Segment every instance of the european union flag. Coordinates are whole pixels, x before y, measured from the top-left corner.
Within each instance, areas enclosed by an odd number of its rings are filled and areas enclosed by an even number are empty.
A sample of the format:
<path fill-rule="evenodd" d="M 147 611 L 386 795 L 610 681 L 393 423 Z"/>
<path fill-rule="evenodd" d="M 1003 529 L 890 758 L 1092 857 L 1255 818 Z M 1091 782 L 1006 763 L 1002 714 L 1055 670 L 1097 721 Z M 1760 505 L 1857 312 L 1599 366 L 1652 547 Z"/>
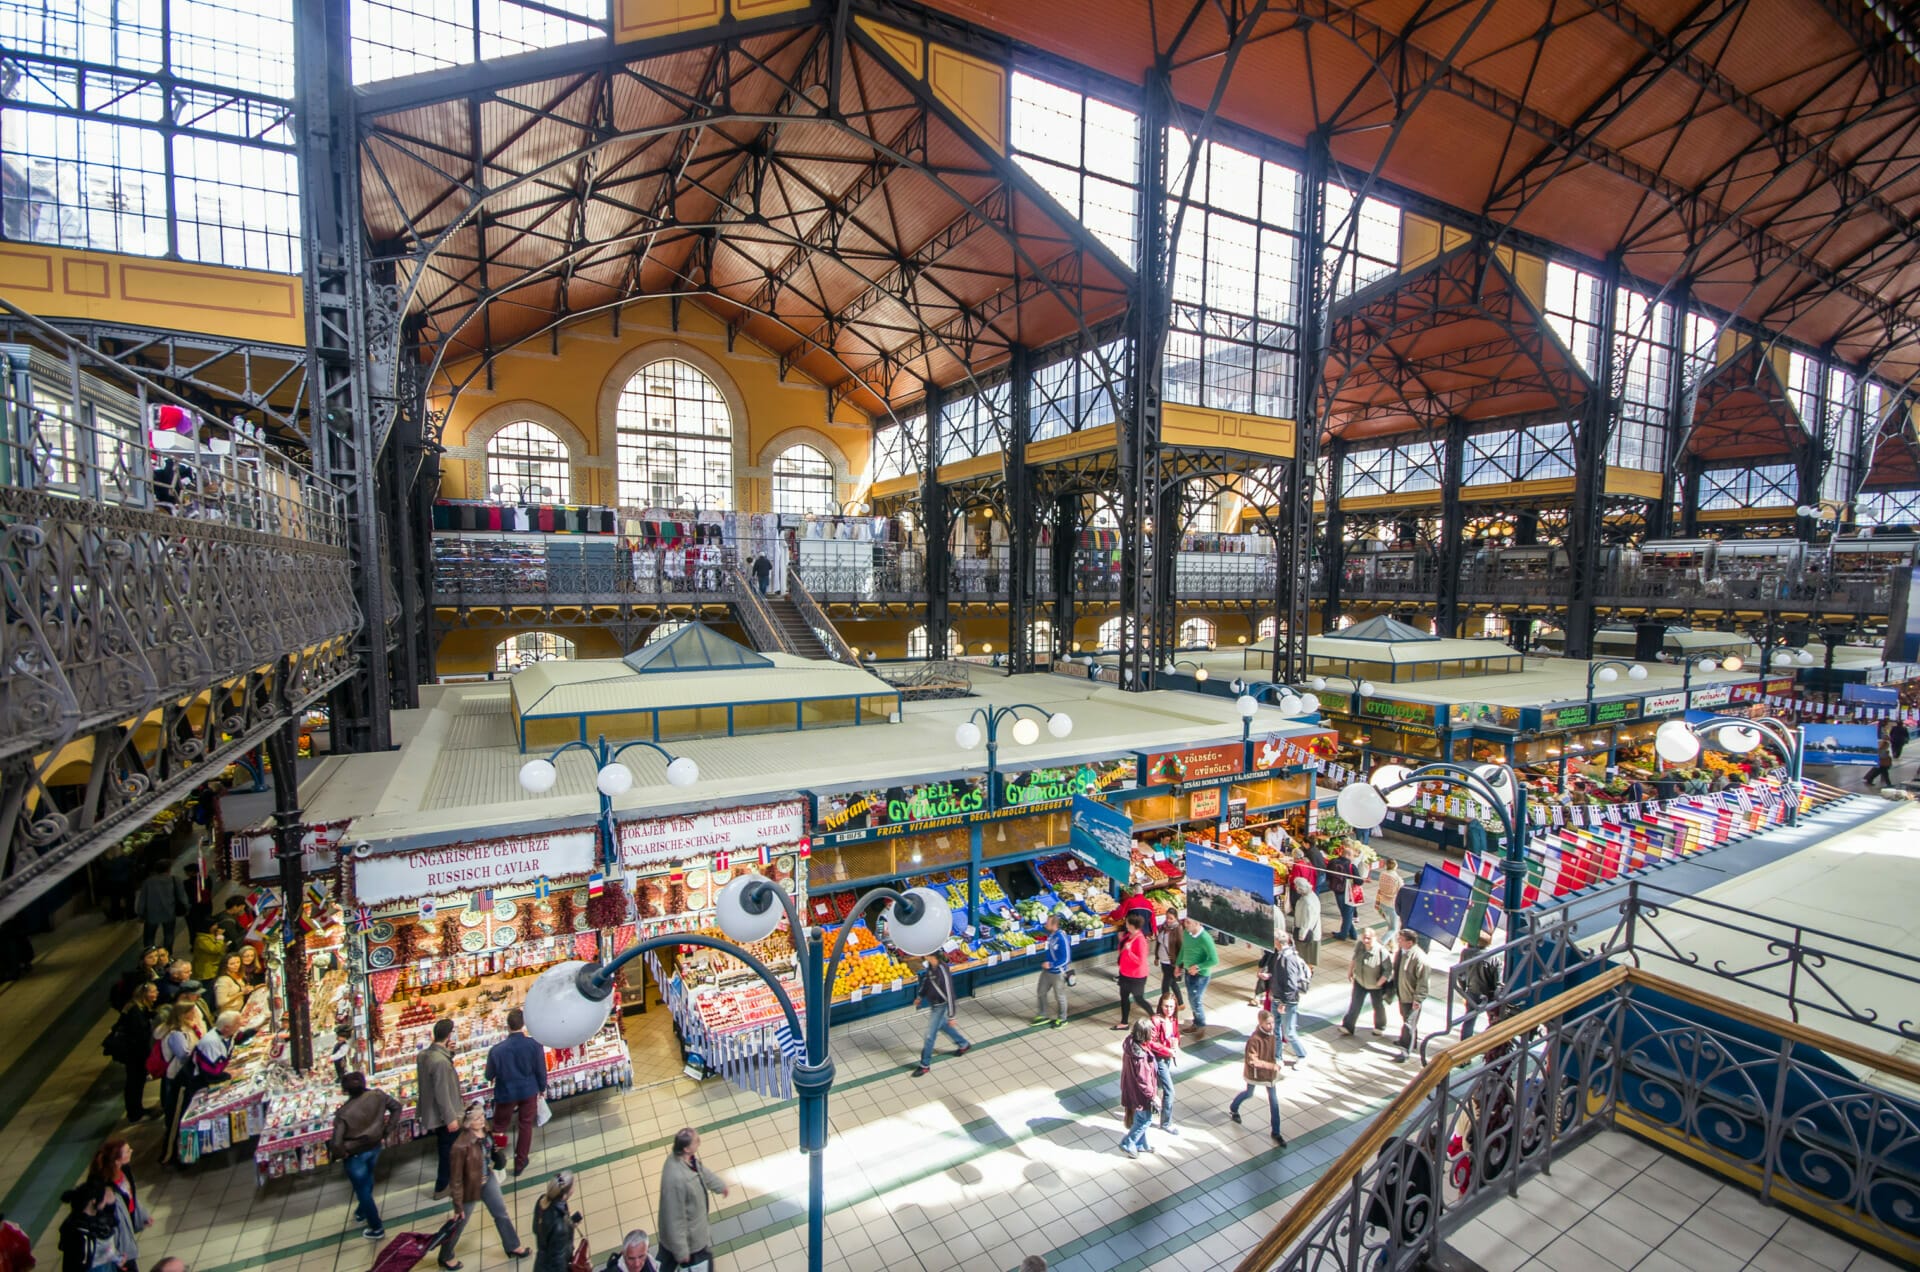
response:
<path fill-rule="evenodd" d="M 1432 864 L 1424 865 L 1414 892 L 1414 900 L 1405 919 L 1405 925 L 1416 932 L 1451 944 L 1457 940 L 1467 917 L 1473 890 L 1470 882 L 1451 876 Z"/>

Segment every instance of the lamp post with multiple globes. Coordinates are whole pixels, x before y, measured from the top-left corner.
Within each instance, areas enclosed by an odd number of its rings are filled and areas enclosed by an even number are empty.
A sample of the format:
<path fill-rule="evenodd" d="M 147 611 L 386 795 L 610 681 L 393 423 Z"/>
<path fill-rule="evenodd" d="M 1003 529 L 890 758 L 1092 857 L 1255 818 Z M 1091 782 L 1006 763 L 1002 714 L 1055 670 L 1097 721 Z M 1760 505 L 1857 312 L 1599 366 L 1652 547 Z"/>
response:
<path fill-rule="evenodd" d="M 1623 670 L 1630 680 L 1641 681 L 1648 677 L 1647 668 L 1641 664 L 1609 659 L 1591 663 L 1587 669 L 1585 702 L 1589 710 L 1589 723 L 1595 692 L 1596 684 L 1610 684 L 1618 680 Z"/>
<path fill-rule="evenodd" d="M 1056 739 L 1065 739 L 1072 732 L 1072 720 L 1065 712 L 1052 711 L 1026 702 L 995 708 L 977 708 L 955 729 L 955 744 L 962 750 L 971 750 L 985 743 L 987 754 L 987 807 L 991 809 L 997 805 L 998 796 L 995 790 L 1000 725 L 1007 720 L 1013 721 L 1010 731 L 1013 742 L 1024 747 L 1038 740 L 1040 729 L 1038 719 L 1020 715 L 1021 711 L 1033 712 L 1045 720 L 1048 733 Z"/>
<path fill-rule="evenodd" d="M 1804 727 L 1790 725 L 1774 717 L 1744 718 L 1719 716 L 1695 724 L 1676 719 L 1666 721 L 1656 729 L 1654 743 L 1656 752 L 1661 759 L 1674 764 L 1686 764 L 1697 758 L 1704 742 L 1711 741 L 1719 748 L 1736 755 L 1750 754 L 1765 740 L 1779 749 L 1785 762 L 1789 778 L 1787 822 L 1790 827 L 1797 824 L 1804 759 Z"/>
<path fill-rule="evenodd" d="M 671 785 L 683 788 L 693 785 L 699 778 L 699 768 L 691 757 L 673 755 L 657 743 L 643 740 L 630 741 L 615 747 L 601 734 L 595 744 L 575 741 L 564 744 L 546 757 L 527 761 L 519 771 L 519 784 L 530 793 L 543 794 L 553 789 L 558 777 L 556 762 L 563 754 L 576 749 L 594 755 L 597 769 L 595 785 L 599 798 L 599 827 L 603 860 L 610 869 L 618 864 L 618 848 L 613 816 L 613 799 L 627 792 L 634 785 L 634 775 L 626 765 L 619 762 L 619 756 L 628 750 L 637 747 L 653 750 L 667 760 L 665 775 Z"/>

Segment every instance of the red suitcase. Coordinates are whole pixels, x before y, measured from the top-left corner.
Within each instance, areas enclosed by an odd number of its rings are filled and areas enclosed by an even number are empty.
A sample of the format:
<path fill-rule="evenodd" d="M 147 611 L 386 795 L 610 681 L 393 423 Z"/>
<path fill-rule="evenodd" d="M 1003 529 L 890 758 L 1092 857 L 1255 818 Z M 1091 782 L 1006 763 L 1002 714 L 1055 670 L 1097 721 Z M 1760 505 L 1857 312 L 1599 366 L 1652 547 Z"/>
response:
<path fill-rule="evenodd" d="M 447 1238 L 454 1226 L 454 1221 L 449 1220 L 433 1233 L 404 1232 L 400 1234 L 381 1248 L 370 1272 L 409 1272 L 428 1254 L 440 1246 Z"/>

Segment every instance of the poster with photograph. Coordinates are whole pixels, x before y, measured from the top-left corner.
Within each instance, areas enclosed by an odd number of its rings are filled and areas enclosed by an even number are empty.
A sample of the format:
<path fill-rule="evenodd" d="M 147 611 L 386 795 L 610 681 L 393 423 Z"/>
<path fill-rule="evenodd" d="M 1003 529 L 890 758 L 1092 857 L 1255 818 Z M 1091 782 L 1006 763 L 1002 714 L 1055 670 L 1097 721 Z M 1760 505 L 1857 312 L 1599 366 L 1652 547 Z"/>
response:
<path fill-rule="evenodd" d="M 1276 875 L 1267 863 L 1191 844 L 1186 853 L 1186 895 L 1188 916 L 1204 925 L 1267 950 L 1275 946 L 1274 900 Z"/>

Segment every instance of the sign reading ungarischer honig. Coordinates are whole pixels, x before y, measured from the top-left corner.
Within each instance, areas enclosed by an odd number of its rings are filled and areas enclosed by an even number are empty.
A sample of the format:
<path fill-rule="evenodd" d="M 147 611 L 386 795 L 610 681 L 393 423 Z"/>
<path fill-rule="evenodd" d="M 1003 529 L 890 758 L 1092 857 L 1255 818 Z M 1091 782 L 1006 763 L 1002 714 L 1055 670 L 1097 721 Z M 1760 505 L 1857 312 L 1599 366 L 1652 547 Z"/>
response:
<path fill-rule="evenodd" d="M 618 830 L 621 859 L 629 867 L 713 854 L 720 851 L 731 853 L 795 844 L 808 836 L 806 803 L 795 801 L 723 810 L 683 817 L 663 818 L 620 823 Z"/>

